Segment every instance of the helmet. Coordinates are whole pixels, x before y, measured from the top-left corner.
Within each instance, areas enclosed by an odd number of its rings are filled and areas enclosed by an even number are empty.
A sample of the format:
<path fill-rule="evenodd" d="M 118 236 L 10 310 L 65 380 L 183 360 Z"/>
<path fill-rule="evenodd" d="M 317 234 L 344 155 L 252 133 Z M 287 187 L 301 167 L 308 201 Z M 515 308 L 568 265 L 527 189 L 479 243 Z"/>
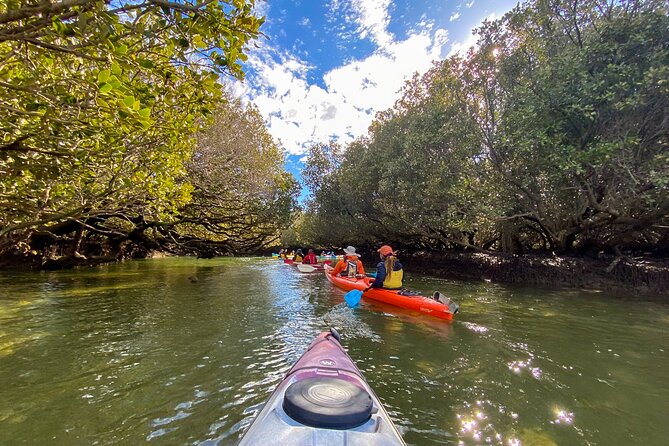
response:
<path fill-rule="evenodd" d="M 376 251 L 378 252 L 384 256 L 393 255 L 394 255 L 394 253 L 392 247 L 388 245 L 385 245 L 380 248 Z"/>

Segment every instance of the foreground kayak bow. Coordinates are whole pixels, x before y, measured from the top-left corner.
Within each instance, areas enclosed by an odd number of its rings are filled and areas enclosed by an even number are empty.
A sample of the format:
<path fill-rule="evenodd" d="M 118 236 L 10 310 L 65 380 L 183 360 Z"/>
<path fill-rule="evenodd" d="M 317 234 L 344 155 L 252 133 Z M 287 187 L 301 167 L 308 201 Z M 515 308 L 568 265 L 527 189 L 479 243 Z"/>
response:
<path fill-rule="evenodd" d="M 355 446 L 359 445 L 374 446 L 392 446 L 405 444 L 384 408 L 355 365 L 339 343 L 339 336 L 335 330 L 320 334 L 284 378 L 241 440 L 238 446 L 282 445 L 289 446 Z"/>

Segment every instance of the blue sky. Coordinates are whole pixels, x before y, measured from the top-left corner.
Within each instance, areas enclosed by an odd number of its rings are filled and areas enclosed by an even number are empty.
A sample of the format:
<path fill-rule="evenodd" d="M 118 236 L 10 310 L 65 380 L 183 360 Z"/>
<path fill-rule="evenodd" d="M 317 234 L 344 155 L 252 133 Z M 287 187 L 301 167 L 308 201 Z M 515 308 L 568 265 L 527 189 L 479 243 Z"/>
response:
<path fill-rule="evenodd" d="M 266 36 L 257 42 L 259 48 L 251 48 L 245 68 L 248 77 L 238 87 L 240 93 L 259 108 L 266 121 L 269 131 L 286 152 L 286 168 L 298 178 L 304 153 L 313 144 L 333 139 L 345 144 L 365 134 L 376 112 L 392 107 L 405 81 L 416 72 L 423 73 L 429 69 L 433 61 L 443 59 L 457 52 L 463 52 L 476 43 L 471 31 L 484 20 L 498 18 L 516 5 L 517 1 L 503 0 L 328 0 L 271 0 L 267 2 L 258 0 L 257 9 L 267 19 L 261 30 Z"/>

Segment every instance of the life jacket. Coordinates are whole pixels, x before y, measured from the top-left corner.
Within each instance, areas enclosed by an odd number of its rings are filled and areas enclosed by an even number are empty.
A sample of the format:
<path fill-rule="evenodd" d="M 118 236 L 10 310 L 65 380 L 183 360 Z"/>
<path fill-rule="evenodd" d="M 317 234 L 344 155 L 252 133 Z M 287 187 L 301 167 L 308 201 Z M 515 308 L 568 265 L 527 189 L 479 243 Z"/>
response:
<path fill-rule="evenodd" d="M 341 275 L 344 276 L 351 277 L 355 277 L 358 273 L 358 269 L 357 260 L 348 260 L 346 261 L 347 263 L 346 268 L 342 271 Z"/>
<path fill-rule="evenodd" d="M 399 289 L 402 287 L 403 273 L 403 268 L 398 270 L 394 270 L 391 275 L 386 274 L 383 284 L 383 288 L 390 289 Z"/>

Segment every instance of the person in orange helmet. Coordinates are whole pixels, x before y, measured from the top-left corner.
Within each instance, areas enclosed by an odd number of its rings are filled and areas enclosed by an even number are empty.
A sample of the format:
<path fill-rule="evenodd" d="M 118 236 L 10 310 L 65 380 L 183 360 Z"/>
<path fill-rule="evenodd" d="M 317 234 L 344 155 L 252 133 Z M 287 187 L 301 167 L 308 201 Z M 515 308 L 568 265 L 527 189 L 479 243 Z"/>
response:
<path fill-rule="evenodd" d="M 403 266 L 397 258 L 397 254 L 393 251 L 392 247 L 388 245 L 385 245 L 378 249 L 381 261 L 377 265 L 377 273 L 374 281 L 367 290 L 371 288 L 400 289 L 402 288 L 403 273 Z"/>
<path fill-rule="evenodd" d="M 335 277 L 341 273 L 342 276 L 353 277 L 363 277 L 365 273 L 362 263 L 359 259 L 360 255 L 355 252 L 355 248 L 353 246 L 349 246 L 344 249 L 344 258 L 338 262 L 332 272 Z"/>

